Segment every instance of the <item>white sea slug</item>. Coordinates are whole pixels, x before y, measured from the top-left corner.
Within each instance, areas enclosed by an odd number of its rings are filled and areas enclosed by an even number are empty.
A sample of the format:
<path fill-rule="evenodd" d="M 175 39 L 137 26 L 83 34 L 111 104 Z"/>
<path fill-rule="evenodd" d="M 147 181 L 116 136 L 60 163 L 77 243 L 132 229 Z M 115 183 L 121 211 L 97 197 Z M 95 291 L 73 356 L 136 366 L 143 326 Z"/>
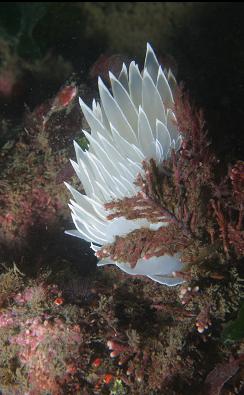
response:
<path fill-rule="evenodd" d="M 100 95 L 100 103 L 93 101 L 91 110 L 80 98 L 80 106 L 92 132 L 83 131 L 89 142 L 89 150 L 83 151 L 78 144 L 74 142 L 77 162 L 72 162 L 75 171 L 83 186 L 85 194 L 81 194 L 70 185 L 66 184 L 73 197 L 70 206 L 76 230 L 70 230 L 65 233 L 87 240 L 91 243 L 91 247 L 96 253 L 103 246 L 114 242 L 116 236 L 122 236 L 142 227 L 156 230 L 162 226 L 167 226 L 166 222 L 150 223 L 147 219 L 129 220 L 122 217 L 111 220 L 106 219 L 108 214 L 103 205 L 115 199 L 134 196 L 138 192 L 138 188 L 134 183 L 135 179 L 139 172 L 143 172 L 142 161 L 153 158 L 158 165 L 171 154 L 171 148 L 178 150 L 181 144 L 181 137 L 174 112 L 174 91 L 177 86 L 173 75 L 170 70 L 166 75 L 159 64 L 151 46 L 147 43 L 147 50 L 144 67 L 142 74 L 134 61 L 130 63 L 128 72 L 124 64 L 118 79 L 113 74 L 109 73 L 112 91 L 112 95 L 99 77 L 98 84 Z M 128 262 L 120 262 L 108 258 L 100 260 L 99 266 L 113 264 L 130 275 L 144 275 L 162 284 L 170 286 L 177 285 L 183 281 L 179 278 L 173 277 L 172 273 L 182 269 L 180 255 L 176 253 L 172 256 L 168 255 L 146 259 L 140 258 L 132 269 Z"/>

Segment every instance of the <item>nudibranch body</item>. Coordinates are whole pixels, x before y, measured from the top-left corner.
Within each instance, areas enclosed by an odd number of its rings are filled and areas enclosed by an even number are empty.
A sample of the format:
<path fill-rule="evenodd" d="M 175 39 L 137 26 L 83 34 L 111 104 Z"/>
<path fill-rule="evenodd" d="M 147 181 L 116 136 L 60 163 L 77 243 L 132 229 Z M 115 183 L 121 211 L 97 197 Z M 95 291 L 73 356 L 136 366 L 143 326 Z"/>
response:
<path fill-rule="evenodd" d="M 101 247 L 114 242 L 116 236 L 124 236 L 137 229 L 148 228 L 155 231 L 163 226 L 167 226 L 167 222 L 152 223 L 144 218 L 129 220 L 122 217 L 108 220 L 108 212 L 103 205 L 114 200 L 132 196 L 138 193 L 138 187 L 134 182 L 138 174 L 143 172 L 142 162 L 151 159 L 158 165 L 170 157 L 172 149 L 179 150 L 182 138 L 178 129 L 176 117 L 174 113 L 174 93 L 177 88 L 175 79 L 171 71 L 167 73 L 163 71 L 150 45 L 148 43 L 144 67 L 142 74 L 134 61 L 130 62 L 129 69 L 124 65 L 118 78 L 109 72 L 112 94 L 99 77 L 98 84 L 100 95 L 100 103 L 93 101 L 91 110 L 80 98 L 80 106 L 92 132 L 83 131 L 89 142 L 89 149 L 85 151 L 74 141 L 77 162 L 71 162 L 86 194 L 82 194 L 66 183 L 73 197 L 70 206 L 76 230 L 72 230 L 65 232 L 71 235 L 82 238 L 91 243 L 91 248 L 98 254 Z M 123 262 L 108 258 L 100 259 L 98 266 L 113 264 L 130 275 L 144 275 L 159 283 L 171 286 L 182 283 L 180 278 L 173 277 L 172 273 L 182 269 L 180 254 L 176 253 L 172 256 L 168 255 L 146 259 L 140 258 L 133 268 L 128 262 Z"/>

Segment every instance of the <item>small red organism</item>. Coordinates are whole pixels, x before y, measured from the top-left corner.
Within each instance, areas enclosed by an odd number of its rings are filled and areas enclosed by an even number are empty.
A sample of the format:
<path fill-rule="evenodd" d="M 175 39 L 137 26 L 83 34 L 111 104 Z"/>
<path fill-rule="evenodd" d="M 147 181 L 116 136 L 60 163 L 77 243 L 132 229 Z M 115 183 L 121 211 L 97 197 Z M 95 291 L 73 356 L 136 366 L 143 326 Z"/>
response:
<path fill-rule="evenodd" d="M 97 358 L 92 362 L 92 366 L 96 368 L 98 368 L 102 363 L 102 359 L 101 358 Z"/>
<path fill-rule="evenodd" d="M 59 110 L 63 108 L 68 107 L 73 100 L 76 96 L 78 91 L 76 86 L 72 85 L 67 85 L 59 91 L 54 100 L 51 111 L 52 110 Z"/>
<path fill-rule="evenodd" d="M 64 299 L 60 297 L 59 297 L 54 300 L 54 304 L 58 305 L 62 305 L 64 303 Z"/>
<path fill-rule="evenodd" d="M 113 379 L 113 375 L 108 373 L 106 374 L 105 375 L 103 380 L 106 385 L 109 385 Z"/>

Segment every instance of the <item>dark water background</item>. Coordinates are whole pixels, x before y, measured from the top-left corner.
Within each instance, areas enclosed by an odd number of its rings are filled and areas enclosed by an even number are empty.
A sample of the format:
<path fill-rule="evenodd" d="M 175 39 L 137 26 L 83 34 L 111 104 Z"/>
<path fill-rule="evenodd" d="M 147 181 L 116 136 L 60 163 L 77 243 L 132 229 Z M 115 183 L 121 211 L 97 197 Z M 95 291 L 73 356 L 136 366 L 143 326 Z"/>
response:
<path fill-rule="evenodd" d="M 202 2 L 197 3 L 183 2 L 167 3 L 159 2 L 108 2 L 58 3 L 54 2 L 20 3 L 4 3 L 0 4 L 0 77 L 6 66 L 15 80 L 15 88 L 7 95 L 1 93 L 6 88 L 0 86 L 0 117 L 14 119 L 20 123 L 25 103 L 32 109 L 56 92 L 59 87 L 74 73 L 80 80 L 85 80 L 91 67 L 101 54 L 111 55 L 118 54 L 130 59 L 135 59 L 142 64 L 147 41 L 151 43 L 156 52 L 167 65 L 171 65 L 176 72 L 178 81 L 183 81 L 191 96 L 198 106 L 203 108 L 215 149 L 227 160 L 241 159 L 243 154 L 244 84 L 244 49 L 243 45 L 244 31 L 244 6 L 240 3 L 220 2 L 216 3 Z M 51 59 L 49 63 L 42 60 L 48 55 Z M 1 136 L 2 144 L 9 136 Z"/>

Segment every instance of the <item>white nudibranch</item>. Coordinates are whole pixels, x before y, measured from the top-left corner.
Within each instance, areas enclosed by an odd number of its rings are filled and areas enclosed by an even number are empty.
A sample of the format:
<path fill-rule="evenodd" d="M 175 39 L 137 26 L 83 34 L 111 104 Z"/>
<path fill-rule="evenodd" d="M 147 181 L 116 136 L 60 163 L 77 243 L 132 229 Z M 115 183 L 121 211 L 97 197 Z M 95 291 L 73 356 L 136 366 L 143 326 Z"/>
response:
<path fill-rule="evenodd" d="M 92 110 L 80 98 L 80 106 L 92 132 L 83 131 L 89 142 L 89 150 L 83 151 L 78 144 L 74 142 L 77 162 L 72 162 L 75 171 L 82 184 L 85 194 L 81 194 L 70 185 L 66 184 L 72 195 L 70 207 L 76 230 L 70 230 L 65 233 L 87 240 L 91 243 L 91 247 L 96 253 L 103 246 L 114 242 L 116 236 L 122 236 L 142 227 L 156 230 L 163 226 L 167 226 L 166 222 L 150 223 L 147 219 L 129 220 L 123 217 L 108 220 L 104 204 L 116 199 L 133 196 L 138 193 L 138 188 L 134 182 L 139 172 L 143 172 L 142 161 L 153 158 L 158 166 L 165 159 L 170 157 L 171 149 L 179 150 L 181 143 L 181 137 L 174 112 L 174 93 L 177 88 L 175 79 L 171 71 L 164 73 L 151 47 L 148 43 L 144 67 L 142 74 L 134 60 L 129 64 L 128 72 L 125 63 L 117 80 L 113 73 L 109 73 L 112 95 L 99 77 L 98 84 L 100 95 L 100 104 L 93 99 Z M 174 277 L 172 273 L 182 269 L 180 254 L 176 253 L 172 256 L 168 255 L 146 259 L 140 258 L 132 269 L 128 262 L 122 262 L 106 258 L 99 261 L 98 266 L 113 264 L 130 275 L 144 275 L 162 284 L 173 286 L 181 283 L 182 279 Z"/>

